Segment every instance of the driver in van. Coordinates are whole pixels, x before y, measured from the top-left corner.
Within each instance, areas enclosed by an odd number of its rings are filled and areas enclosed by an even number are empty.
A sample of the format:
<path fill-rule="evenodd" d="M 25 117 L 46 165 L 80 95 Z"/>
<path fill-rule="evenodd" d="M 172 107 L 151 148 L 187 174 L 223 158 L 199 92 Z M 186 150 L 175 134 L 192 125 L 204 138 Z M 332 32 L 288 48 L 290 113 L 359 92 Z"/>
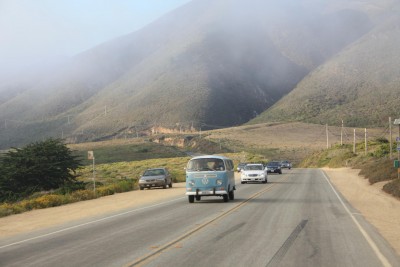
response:
<path fill-rule="evenodd" d="M 216 161 L 214 163 L 213 169 L 216 170 L 222 170 L 220 171 L 224 170 L 224 166 L 222 161 L 220 160 Z"/>

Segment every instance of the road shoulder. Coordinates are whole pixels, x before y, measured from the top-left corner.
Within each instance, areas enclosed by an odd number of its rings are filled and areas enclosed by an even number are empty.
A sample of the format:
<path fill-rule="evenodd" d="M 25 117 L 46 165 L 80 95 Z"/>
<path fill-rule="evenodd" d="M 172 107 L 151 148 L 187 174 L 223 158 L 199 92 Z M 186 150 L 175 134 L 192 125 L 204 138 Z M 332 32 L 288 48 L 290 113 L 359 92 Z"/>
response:
<path fill-rule="evenodd" d="M 79 202 L 57 207 L 30 211 L 23 213 L 0 218 L 0 238 L 10 237 L 16 235 L 44 229 L 54 226 L 75 221 L 108 214 L 129 209 L 146 206 L 165 201 L 185 195 L 185 183 L 174 183 L 172 188 L 163 189 L 137 190 L 129 192 L 116 194 L 92 200 Z"/>
<path fill-rule="evenodd" d="M 377 183 L 373 185 L 370 185 L 367 179 L 359 175 L 359 170 L 347 168 L 336 168 L 338 169 L 322 168 L 329 177 L 330 180 L 341 193 L 351 204 L 355 208 L 373 225 L 374 225 L 385 239 L 389 242 L 396 252 L 400 255 L 400 201 L 396 198 L 384 192 L 382 188 L 385 182 Z"/>

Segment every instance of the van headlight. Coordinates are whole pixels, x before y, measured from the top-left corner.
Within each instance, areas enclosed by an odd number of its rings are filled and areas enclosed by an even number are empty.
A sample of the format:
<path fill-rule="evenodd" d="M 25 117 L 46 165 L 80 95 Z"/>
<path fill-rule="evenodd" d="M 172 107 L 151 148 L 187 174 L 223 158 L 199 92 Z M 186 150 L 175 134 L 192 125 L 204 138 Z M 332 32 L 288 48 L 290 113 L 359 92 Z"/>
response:
<path fill-rule="evenodd" d="M 193 187 L 195 184 L 196 183 L 192 180 L 189 180 L 188 183 L 189 186 Z"/>
<path fill-rule="evenodd" d="M 216 182 L 217 185 L 222 185 L 222 180 L 221 179 L 217 179 Z"/>

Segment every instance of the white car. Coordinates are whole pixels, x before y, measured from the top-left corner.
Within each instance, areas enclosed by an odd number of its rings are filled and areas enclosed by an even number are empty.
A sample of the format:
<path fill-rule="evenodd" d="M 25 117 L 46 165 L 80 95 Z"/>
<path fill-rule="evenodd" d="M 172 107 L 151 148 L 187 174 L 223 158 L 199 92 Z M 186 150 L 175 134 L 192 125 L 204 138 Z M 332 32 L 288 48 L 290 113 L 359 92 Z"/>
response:
<path fill-rule="evenodd" d="M 258 182 L 267 183 L 267 170 L 265 169 L 263 164 L 247 164 L 241 172 L 241 183 L 243 184 L 249 182 Z"/>

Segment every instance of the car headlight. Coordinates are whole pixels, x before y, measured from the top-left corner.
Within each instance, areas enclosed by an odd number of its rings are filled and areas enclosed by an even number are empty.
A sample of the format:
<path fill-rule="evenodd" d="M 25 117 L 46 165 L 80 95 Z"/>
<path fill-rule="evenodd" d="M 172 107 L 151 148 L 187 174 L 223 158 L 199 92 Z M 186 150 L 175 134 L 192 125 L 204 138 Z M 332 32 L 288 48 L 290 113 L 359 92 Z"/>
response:
<path fill-rule="evenodd" d="M 140 178 L 139 183 L 144 183 L 146 181 L 142 179 L 141 180 Z"/>
<path fill-rule="evenodd" d="M 190 180 L 189 182 L 188 180 L 188 185 L 193 187 L 195 184 L 196 183 L 192 180 Z"/>
<path fill-rule="evenodd" d="M 216 182 L 217 185 L 222 185 L 222 180 L 221 179 L 217 179 Z"/>

